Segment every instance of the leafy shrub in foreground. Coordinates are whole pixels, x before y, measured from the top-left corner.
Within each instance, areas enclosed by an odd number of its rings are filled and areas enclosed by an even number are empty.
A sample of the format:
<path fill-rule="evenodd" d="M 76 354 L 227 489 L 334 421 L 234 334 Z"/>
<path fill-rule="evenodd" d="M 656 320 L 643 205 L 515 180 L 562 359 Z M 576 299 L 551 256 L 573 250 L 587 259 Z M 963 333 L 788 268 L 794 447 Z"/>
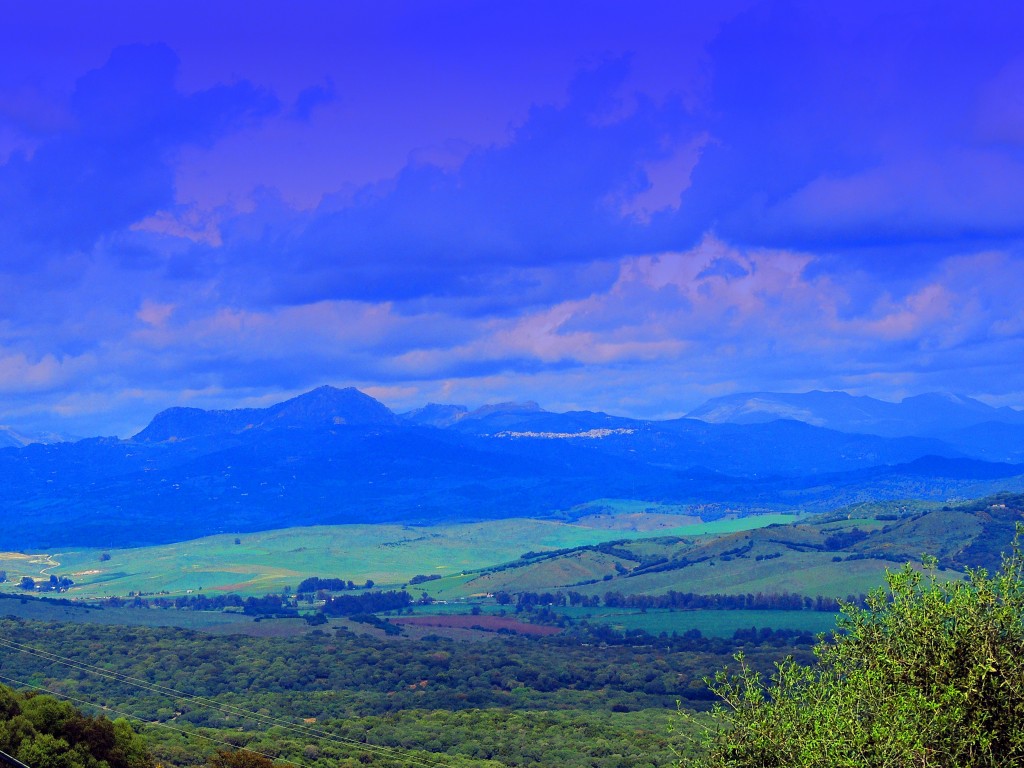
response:
<path fill-rule="evenodd" d="M 1001 570 L 992 577 L 983 569 L 969 570 L 962 581 L 939 581 L 934 559 L 926 558 L 924 572 L 908 566 L 887 575 L 887 586 L 870 593 L 865 609 L 845 604 L 838 634 L 815 647 L 817 663 L 811 667 L 783 661 L 767 683 L 738 656 L 740 670 L 733 676 L 721 671 L 710 686 L 723 701 L 715 709 L 716 728 L 705 733 L 705 756 L 682 764 L 715 768 L 769 768 L 869 768 L 891 766 L 988 768 L 1024 764 L 1024 564 L 1018 542 L 1023 529 L 1019 526 L 1011 555 L 1004 557 Z"/>

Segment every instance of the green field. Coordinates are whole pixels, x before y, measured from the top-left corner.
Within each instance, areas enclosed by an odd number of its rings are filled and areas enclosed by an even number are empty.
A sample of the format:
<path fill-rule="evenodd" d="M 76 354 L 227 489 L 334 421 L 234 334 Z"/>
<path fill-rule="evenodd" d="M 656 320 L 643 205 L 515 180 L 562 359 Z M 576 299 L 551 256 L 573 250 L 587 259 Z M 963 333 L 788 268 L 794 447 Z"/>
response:
<path fill-rule="evenodd" d="M 528 551 L 547 551 L 652 535 L 652 525 L 659 535 L 697 536 L 756 528 L 797 519 L 791 515 L 770 514 L 669 527 L 664 526 L 673 519 L 662 511 L 650 520 L 632 509 L 619 518 L 608 514 L 589 524 L 523 519 L 511 519 L 468 524 L 421 527 L 389 525 L 353 525 L 295 528 L 236 535 L 226 534 L 162 546 L 117 550 L 84 549 L 45 553 L 0 553 L 0 570 L 7 570 L 8 582 L 0 586 L 0 591 L 17 592 L 17 582 L 24 576 L 45 580 L 52 574 L 73 578 L 75 585 L 67 596 L 89 598 L 126 595 L 135 593 L 179 595 L 198 592 L 258 595 L 281 590 L 313 575 L 346 578 L 360 584 L 369 579 L 382 586 L 400 586 L 417 574 L 449 576 L 421 587 L 437 597 L 468 594 L 464 572 L 511 561 Z"/>
<path fill-rule="evenodd" d="M 285 637 L 307 634 L 312 628 L 302 619 L 263 619 L 259 621 L 237 612 L 199 611 L 168 609 L 152 609 L 74 606 L 62 605 L 51 600 L 28 598 L 21 599 L 5 598 L 0 600 L 0 617 L 83 624 L 95 624 L 121 626 L 172 627 L 200 631 L 210 634 L 238 634 L 265 637 Z"/>
<path fill-rule="evenodd" d="M 788 593 L 842 597 L 864 593 L 883 584 L 886 570 L 930 552 L 955 551 L 947 531 L 980 532 L 981 521 L 961 512 L 936 510 L 919 519 L 910 518 L 890 534 L 884 520 L 846 513 L 829 518 L 772 513 L 703 522 L 691 514 L 669 514 L 665 507 L 605 499 L 571 521 L 513 519 L 444 526 L 355 525 L 296 528 L 239 535 L 227 534 L 162 546 L 104 551 L 91 549 L 29 554 L 0 554 L 0 568 L 9 574 L 0 591 L 16 594 L 21 576 L 47 580 L 51 574 L 70 577 L 76 583 L 66 597 L 89 599 L 140 593 L 147 595 L 225 594 L 260 595 L 295 587 L 308 576 L 345 578 L 360 586 L 371 579 L 378 588 L 408 588 L 416 597 L 423 591 L 438 601 L 483 600 L 498 592 L 573 590 L 592 596 L 615 590 L 627 594 L 661 594 L 671 590 L 704 594 Z M 873 549 L 859 555 L 857 546 L 839 551 L 822 546 L 830 535 L 855 529 Z M 408 582 L 418 574 L 438 577 L 413 586 Z M 644 568 L 648 562 L 669 562 L 670 568 Z M 599 551 L 591 546 L 608 542 L 623 542 Z M 554 557 L 520 557 L 526 553 L 555 553 Z M 942 577 L 958 578 L 959 569 L 951 569 Z"/>

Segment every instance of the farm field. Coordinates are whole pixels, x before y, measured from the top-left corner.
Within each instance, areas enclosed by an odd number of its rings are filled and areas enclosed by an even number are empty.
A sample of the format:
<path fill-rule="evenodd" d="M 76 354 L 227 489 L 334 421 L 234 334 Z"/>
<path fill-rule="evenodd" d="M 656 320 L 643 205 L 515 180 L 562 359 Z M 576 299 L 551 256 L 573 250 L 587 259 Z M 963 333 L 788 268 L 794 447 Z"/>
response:
<path fill-rule="evenodd" d="M 432 615 L 408 616 L 393 618 L 391 622 L 399 626 L 408 626 L 471 629 L 477 628 L 487 631 L 499 632 L 503 631 L 534 636 L 546 636 L 560 632 L 560 628 L 544 625 L 526 623 L 510 616 L 498 616 L 492 613 L 482 613 L 478 615 L 450 614 L 437 613 Z"/>
<path fill-rule="evenodd" d="M 186 594 L 199 591 L 256 595 L 279 591 L 313 574 L 351 579 L 359 585 L 369 579 L 379 585 L 401 585 L 417 574 L 451 576 L 423 587 L 435 597 L 460 596 L 474 592 L 463 587 L 463 572 L 515 560 L 526 551 L 547 551 L 652 535 L 643 514 L 630 509 L 617 524 L 613 515 L 603 514 L 594 527 L 579 523 L 518 519 L 426 527 L 390 525 L 352 525 L 294 528 L 238 535 L 226 534 L 167 545 L 117 550 L 82 549 L 48 553 L 0 553 L 0 570 L 6 570 L 9 580 L 0 586 L 0 591 L 17 592 L 17 584 L 23 576 L 45 581 L 52 575 L 67 576 L 76 582 L 67 597 L 94 598 L 142 593 Z M 698 523 L 690 515 L 679 518 L 688 524 L 665 528 L 666 513 L 658 513 L 655 525 L 659 535 L 698 536 L 756 528 L 797 519 L 793 516 L 776 513 Z"/>

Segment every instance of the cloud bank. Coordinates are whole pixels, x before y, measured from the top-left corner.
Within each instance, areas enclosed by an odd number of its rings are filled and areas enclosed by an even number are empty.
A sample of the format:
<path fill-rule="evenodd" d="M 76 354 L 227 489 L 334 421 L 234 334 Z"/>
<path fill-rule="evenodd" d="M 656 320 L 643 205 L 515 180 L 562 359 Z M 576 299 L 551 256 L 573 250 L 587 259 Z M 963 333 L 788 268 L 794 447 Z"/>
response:
<path fill-rule="evenodd" d="M 709 396 L 742 390 L 840 389 L 890 398 L 936 389 L 959 391 L 999 404 L 1024 405 L 1019 297 L 1024 281 L 1023 19 L 1015 5 L 945 6 L 926 17 L 879 3 L 846 7 L 766 1 L 708 10 L 598 7 L 583 25 L 568 5 L 545 7 L 564 45 L 530 29 L 530 10 L 445 4 L 446 16 L 415 23 L 394 8 L 369 16 L 316 4 L 293 20 L 254 15 L 242 27 L 273 42 L 276 70 L 251 46 L 231 48 L 232 64 L 199 56 L 206 43 L 188 26 L 169 24 L 164 41 L 142 33 L 145 17 L 129 14 L 118 32 L 99 32 L 92 49 L 36 66 L 34 83 L 0 80 L 0 244 L 0 421 L 83 434 L 131 432 L 157 409 L 177 403 L 217 407 L 258 404 L 326 382 L 361 386 L 399 409 L 434 401 L 534 399 L 551 408 L 587 407 L 640 416 L 680 415 Z M 331 21 L 377 44 L 347 47 L 316 31 Z M 450 40 L 450 53 L 434 49 L 429 35 Z"/>

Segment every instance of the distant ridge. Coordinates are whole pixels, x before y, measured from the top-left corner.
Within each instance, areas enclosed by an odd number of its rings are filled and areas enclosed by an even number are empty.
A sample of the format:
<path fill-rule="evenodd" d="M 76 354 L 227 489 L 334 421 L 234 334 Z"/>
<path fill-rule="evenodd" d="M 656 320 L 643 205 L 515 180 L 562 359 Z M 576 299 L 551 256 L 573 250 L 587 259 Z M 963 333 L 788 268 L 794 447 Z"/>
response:
<path fill-rule="evenodd" d="M 520 423 L 523 419 L 542 414 L 550 414 L 534 402 L 528 401 L 523 403 L 507 402 L 484 405 L 470 412 L 464 405 L 438 404 L 433 403 L 402 415 L 404 419 L 417 424 L 442 428 L 457 427 L 464 431 L 485 433 Z"/>
<path fill-rule="evenodd" d="M 340 389 L 325 385 L 299 396 L 263 409 L 207 410 L 177 407 L 165 410 L 156 415 L 148 426 L 131 439 L 143 442 L 162 442 L 225 434 L 238 433 L 252 429 L 283 428 L 306 428 L 332 425 L 339 426 L 396 425 L 399 420 L 392 411 L 378 401 L 354 388 Z"/>
<path fill-rule="evenodd" d="M 0 425 L 0 448 L 14 447 L 18 448 L 33 444 L 52 444 L 62 442 L 68 442 L 74 439 L 52 433 L 32 434 L 24 433 L 9 426 L 4 425 Z"/>
<path fill-rule="evenodd" d="M 924 436 L 888 437 L 816 426 L 793 419 L 761 418 L 761 423 L 715 423 L 689 418 L 661 421 L 629 419 L 593 411 L 548 412 L 534 403 L 503 403 L 475 409 L 437 404 L 401 417 L 362 391 L 324 386 L 269 407 L 220 410 L 173 408 L 160 413 L 132 439 L 96 438 L 70 443 L 3 448 L 0 458 L 0 548 L 73 546 L 168 542 L 214 533 L 273 529 L 285 525 L 398 522 L 416 524 L 510 517 L 557 517 L 595 499 L 629 499 L 675 504 L 721 504 L 737 509 L 819 509 L 871 499 L 968 497 L 998 490 L 1024 490 L 1024 464 L 1019 463 L 1022 426 L 1009 423 L 994 431 L 992 423 L 948 432 L 959 440 Z M 976 419 L 1000 411 L 968 400 L 940 396 L 908 399 L 910 406 L 974 410 Z M 862 405 L 866 400 L 811 392 L 810 397 Z"/>
<path fill-rule="evenodd" d="M 844 392 L 811 391 L 806 393 L 740 393 L 712 399 L 689 413 L 688 417 L 712 423 L 755 424 L 781 419 L 790 419 L 841 431 L 879 435 L 886 437 L 921 436 L 939 436 L 987 422 L 1024 425 L 1024 413 L 1008 408 L 994 408 L 970 397 L 944 393 L 929 393 L 906 398 L 897 404 L 865 396 L 854 396 Z"/>

